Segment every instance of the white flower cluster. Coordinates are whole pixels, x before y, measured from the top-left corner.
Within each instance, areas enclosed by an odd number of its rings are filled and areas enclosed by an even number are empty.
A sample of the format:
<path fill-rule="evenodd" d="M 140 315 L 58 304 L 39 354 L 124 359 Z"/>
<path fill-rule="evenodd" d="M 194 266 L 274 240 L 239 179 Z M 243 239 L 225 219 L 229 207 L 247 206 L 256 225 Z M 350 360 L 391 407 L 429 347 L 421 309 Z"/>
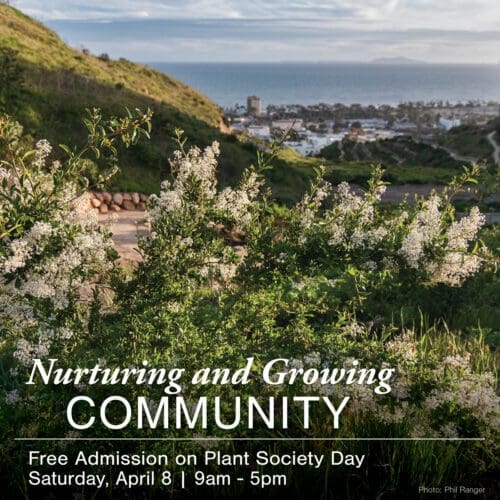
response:
<path fill-rule="evenodd" d="M 54 340 L 69 340 L 72 331 L 66 327 L 61 319 L 65 310 L 78 300 L 82 289 L 92 283 L 96 274 L 106 270 L 111 266 L 107 253 L 112 245 L 111 239 L 98 228 L 96 215 L 85 207 L 85 196 L 75 200 L 75 186 L 68 185 L 55 205 L 49 221 L 39 220 L 20 234 L 16 232 L 14 236 L 4 238 L 0 247 L 0 329 L 18 341 L 15 356 L 21 364 L 29 363 L 33 357 L 41 357 L 49 354 L 50 347 Z M 36 148 L 29 182 L 21 182 L 16 173 L 5 169 L 1 174 L 10 181 L 0 186 L 1 190 L 8 189 L 8 196 L 0 198 L 10 205 L 0 207 L 7 215 L 12 207 L 32 204 L 30 197 L 35 188 L 38 199 L 45 196 L 48 204 L 53 196 L 51 176 L 43 168 L 52 148 L 47 141 L 38 141 Z M 19 189 L 13 191 L 15 200 L 10 189 L 17 182 Z"/>
<path fill-rule="evenodd" d="M 5 403 L 8 405 L 15 405 L 19 403 L 22 399 L 17 388 L 13 390 L 8 392 L 5 397 Z"/>
<path fill-rule="evenodd" d="M 304 230 L 311 228 L 324 201 L 330 196 L 332 188 L 331 184 L 328 182 L 322 182 L 316 187 L 312 193 L 306 193 L 296 207 L 299 214 L 301 224 Z"/>
<path fill-rule="evenodd" d="M 56 310 L 63 309 L 68 306 L 68 297 L 83 284 L 87 271 L 97 264 L 106 263 L 106 254 L 112 243 L 94 227 L 77 223 L 72 214 L 68 214 L 65 223 L 54 220 L 53 224 L 38 222 L 23 236 L 13 240 L 7 244 L 7 257 L 0 259 L 0 292 L 13 297 L 30 297 L 42 299 L 49 298 Z M 53 249 L 55 242 L 63 240 L 63 245 L 59 244 Z M 80 232 L 73 237 L 69 234 L 76 231 Z"/>
<path fill-rule="evenodd" d="M 400 336 L 396 337 L 388 342 L 386 346 L 388 351 L 400 359 L 408 363 L 415 363 L 417 360 L 417 344 L 411 331 L 405 330 Z"/>
<path fill-rule="evenodd" d="M 500 426 L 500 406 L 499 399 L 494 388 L 495 386 L 495 381 L 492 373 L 474 374 L 468 369 L 464 374 L 463 370 L 458 373 L 454 371 L 454 378 L 445 385 L 443 384 L 438 388 L 434 389 L 425 400 L 424 404 L 427 409 L 436 410 L 448 406 L 453 408 L 462 410 L 467 417 L 472 417 L 481 422 L 485 425 L 497 431 Z M 438 371 L 437 375 L 444 376 L 444 373 Z"/>
<path fill-rule="evenodd" d="M 347 182 L 342 182 L 337 187 L 332 200 L 332 207 L 325 212 L 325 222 L 328 228 L 329 236 L 328 243 L 334 247 L 342 246 L 348 250 L 354 250 L 374 247 L 385 238 L 388 233 L 387 229 L 382 225 L 374 223 L 374 216 L 375 212 L 373 202 L 380 200 L 386 186 L 380 185 L 373 194 L 366 193 L 362 195 L 355 193 Z M 299 214 L 303 232 L 314 228 L 315 223 L 323 224 L 316 218 L 320 208 L 325 199 L 333 192 L 329 183 L 323 183 L 311 194 L 306 194 L 296 207 Z M 304 244 L 308 237 L 304 234 L 298 239 Z"/>
<path fill-rule="evenodd" d="M 19 269 L 24 267 L 30 258 L 40 253 L 42 249 L 42 241 L 52 235 L 52 227 L 49 223 L 43 222 L 36 222 L 34 226 L 26 233 L 24 237 L 17 239 L 11 241 L 9 245 L 10 255 L 6 258 L 0 260 L 0 269 L 3 274 L 8 274 L 14 272 Z"/>
<path fill-rule="evenodd" d="M 170 162 L 172 172 L 174 176 L 174 182 L 166 181 L 162 182 L 160 197 L 150 196 L 149 211 L 153 223 L 164 213 L 173 213 L 182 208 L 183 204 L 191 204 L 194 190 L 198 191 L 196 201 L 200 198 L 207 200 L 213 199 L 216 194 L 216 178 L 217 158 L 220 152 L 218 143 L 214 142 L 211 146 L 206 147 L 203 151 L 197 147 L 193 147 L 185 154 L 181 151 L 176 151 L 173 158 Z"/>
<path fill-rule="evenodd" d="M 153 226 L 164 213 L 177 217 L 182 209 L 198 211 L 214 210 L 220 212 L 233 221 L 236 227 L 243 227 L 250 223 L 252 216 L 251 208 L 259 192 L 262 183 L 255 173 L 249 173 L 237 189 L 227 187 L 218 193 L 217 186 L 216 171 L 218 164 L 217 158 L 220 152 L 218 143 L 214 142 L 211 146 L 206 147 L 203 151 L 196 147 L 191 148 L 186 154 L 177 150 L 171 163 L 172 172 L 174 177 L 173 182 L 167 181 L 163 182 L 160 197 L 152 196 L 148 207 Z"/>
<path fill-rule="evenodd" d="M 259 192 L 261 182 L 255 173 L 251 173 L 238 189 L 227 187 L 219 194 L 215 203 L 215 209 L 227 214 L 232 219 L 236 222 L 238 226 L 243 227 L 249 224 L 252 219 L 252 213 L 250 209 Z"/>
<path fill-rule="evenodd" d="M 435 282 L 444 283 L 454 286 L 459 286 L 466 278 L 475 274 L 480 269 L 482 261 L 480 256 L 468 253 L 468 247 L 470 242 L 476 237 L 479 230 L 484 224 L 486 218 L 479 211 L 478 207 L 473 207 L 469 216 L 464 217 L 458 221 L 454 221 L 446 233 L 446 244 L 443 257 L 437 261 L 429 263 L 428 268 L 428 272 L 431 280 Z"/>
<path fill-rule="evenodd" d="M 382 396 L 375 394 L 372 388 L 365 384 L 342 384 L 338 386 L 315 384 L 303 386 L 301 390 L 326 396 L 339 395 L 352 397 L 345 411 L 353 415 L 370 419 L 382 424 L 397 424 L 405 422 L 412 431 L 413 436 L 432 436 L 457 437 L 462 422 L 472 419 L 481 427 L 484 436 L 495 436 L 500 425 L 500 399 L 495 390 L 495 378 L 492 372 L 472 373 L 471 356 L 468 352 L 429 359 L 421 349 L 414 332 L 407 330 L 386 343 L 384 351 L 391 361 L 382 362 L 381 368 L 395 368 L 395 374 L 390 383 L 391 390 L 389 394 Z M 323 360 L 318 352 L 312 352 L 301 359 L 291 360 L 290 367 L 300 369 L 331 366 L 333 362 Z M 347 369 L 352 368 L 353 358 L 344 359 L 343 367 Z M 418 393 L 424 391 L 423 398 L 410 397 L 415 386 Z M 430 379 L 422 385 L 422 374 Z M 442 424 L 443 418 L 447 421 Z"/>
<path fill-rule="evenodd" d="M 36 143 L 35 156 L 32 166 L 38 168 L 42 168 L 46 165 L 46 160 L 52 152 L 52 147 L 46 139 L 42 139 Z"/>
<path fill-rule="evenodd" d="M 408 233 L 403 241 L 399 252 L 411 268 L 425 271 L 432 282 L 458 286 L 462 283 L 464 279 L 476 273 L 482 264 L 479 256 L 467 253 L 469 244 L 476 236 L 480 228 L 484 225 L 485 219 L 476 206 L 471 210 L 470 215 L 452 223 L 447 229 L 443 229 L 443 220 L 440 208 L 441 200 L 438 195 L 433 195 L 424 204 L 412 222 Z"/>
<path fill-rule="evenodd" d="M 407 210 L 401 210 L 393 217 L 379 216 L 376 206 L 385 190 L 385 186 L 381 183 L 371 188 L 368 192 L 360 193 L 354 190 L 345 181 L 339 184 L 331 199 L 331 207 L 322 214 L 319 213 L 322 204 L 332 191 L 329 184 L 320 182 L 310 194 L 306 194 L 295 207 L 301 226 L 297 241 L 302 245 L 306 243 L 312 235 L 325 234 L 329 245 L 346 253 L 366 251 L 368 259 L 363 266 L 366 270 L 376 270 L 384 268 L 392 273 L 398 271 L 398 266 L 402 272 L 409 267 L 422 273 L 429 282 L 442 283 L 452 286 L 458 286 L 468 277 L 476 273 L 481 267 L 484 260 L 482 256 L 468 250 L 486 220 L 477 207 L 473 208 L 469 215 L 451 223 L 447 203 L 437 194 L 433 194 L 416 209 L 414 215 L 410 217 Z M 370 252 L 384 249 L 386 255 L 380 263 L 368 257 Z"/>

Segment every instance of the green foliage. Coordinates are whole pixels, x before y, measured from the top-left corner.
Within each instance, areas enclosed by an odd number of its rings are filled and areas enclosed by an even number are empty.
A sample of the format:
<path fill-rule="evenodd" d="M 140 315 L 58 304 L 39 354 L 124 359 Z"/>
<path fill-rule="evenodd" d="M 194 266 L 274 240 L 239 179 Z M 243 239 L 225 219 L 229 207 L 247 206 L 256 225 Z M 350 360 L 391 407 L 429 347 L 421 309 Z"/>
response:
<path fill-rule="evenodd" d="M 114 175 L 118 141 L 127 148 L 137 143 L 141 137 L 148 137 L 151 130 L 151 110 L 144 113 L 138 110 L 133 111 L 127 110 L 126 117 L 105 119 L 98 109 L 88 110 L 88 117 L 83 120 L 88 132 L 87 143 L 80 149 L 59 145 L 65 157 L 63 167 L 59 161 L 48 168 L 43 160 L 51 153 L 51 146 L 46 142 L 37 143 L 37 150 L 28 150 L 21 140 L 22 126 L 7 117 L 0 117 L 0 149 L 5 155 L 0 161 L 0 167 L 10 175 L 2 176 L 2 190 L 0 194 L 0 238 L 20 236 L 37 222 L 50 220 L 69 201 L 65 195 L 69 184 L 73 184 L 76 189 L 73 195 L 75 199 L 83 194 L 89 185 L 86 177 L 91 159 L 100 160 L 110 168 L 106 175 Z M 105 181 L 104 173 L 101 169 L 97 180 L 99 185 Z"/>
<path fill-rule="evenodd" d="M 442 146 L 447 147 L 459 154 L 472 158 L 477 162 L 492 163 L 492 157 L 493 149 L 486 136 L 498 126 L 499 120 L 495 119 L 484 126 L 474 125 L 462 125 L 451 129 L 439 138 L 439 142 Z"/>
<path fill-rule="evenodd" d="M 431 167 L 453 169 L 462 168 L 462 163 L 452 158 L 450 154 L 443 149 L 415 140 L 410 137 L 403 136 L 390 139 L 379 140 L 371 142 L 361 143 L 346 138 L 340 143 L 334 143 L 324 148 L 320 153 L 322 157 L 328 160 L 361 161 L 367 161 L 381 164 L 385 167 L 394 166 L 409 167 Z"/>
<path fill-rule="evenodd" d="M 24 83 L 24 71 L 19 61 L 18 54 L 15 50 L 5 47 L 0 47 L 0 112 L 12 112 L 16 110 L 19 99 L 21 95 Z"/>

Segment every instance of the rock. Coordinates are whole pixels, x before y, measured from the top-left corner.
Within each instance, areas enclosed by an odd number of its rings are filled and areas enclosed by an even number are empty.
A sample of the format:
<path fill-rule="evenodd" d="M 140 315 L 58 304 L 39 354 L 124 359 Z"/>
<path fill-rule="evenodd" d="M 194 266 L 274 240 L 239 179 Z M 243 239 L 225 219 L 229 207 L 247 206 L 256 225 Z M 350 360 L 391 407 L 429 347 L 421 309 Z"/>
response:
<path fill-rule="evenodd" d="M 130 193 L 123 193 L 123 200 L 132 201 L 132 197 Z"/>
<path fill-rule="evenodd" d="M 145 211 L 146 209 L 146 203 L 142 202 L 139 202 L 136 207 L 138 211 Z"/>
<path fill-rule="evenodd" d="M 142 202 L 147 202 L 149 198 L 149 196 L 145 194 L 141 193 L 139 195 L 141 203 Z"/>
<path fill-rule="evenodd" d="M 99 210 L 101 214 L 105 214 L 108 213 L 109 210 L 107 205 L 103 203 L 99 208 Z"/>
<path fill-rule="evenodd" d="M 113 196 L 108 192 L 104 192 L 102 193 L 103 199 L 103 201 L 109 205 L 111 202 L 113 198 Z"/>
<path fill-rule="evenodd" d="M 131 194 L 131 198 L 134 204 L 136 205 L 141 201 L 138 193 L 135 192 Z"/>
<path fill-rule="evenodd" d="M 122 204 L 122 208 L 125 210 L 134 211 L 135 209 L 135 204 L 130 200 L 124 200 Z"/>
<path fill-rule="evenodd" d="M 97 198 L 92 198 L 90 201 L 92 206 L 95 208 L 99 208 L 101 206 L 102 202 Z"/>
<path fill-rule="evenodd" d="M 110 209 L 115 212 L 119 212 L 121 211 L 121 207 L 115 204 L 111 204 Z"/>
<path fill-rule="evenodd" d="M 235 244 L 239 246 L 240 245 L 244 242 L 245 234 L 245 233 L 239 230 L 235 229 L 229 231 L 227 230 L 224 231 L 224 237 L 230 244 L 235 245 Z"/>
<path fill-rule="evenodd" d="M 102 202 L 104 200 L 103 195 L 102 193 L 98 192 L 94 192 L 94 197 L 100 201 Z"/>
<path fill-rule="evenodd" d="M 114 193 L 112 198 L 114 203 L 118 205 L 122 205 L 123 201 L 123 197 L 121 193 Z"/>
<path fill-rule="evenodd" d="M 92 204 L 93 194 L 90 192 L 88 192 L 87 195 L 87 208 L 91 209 L 94 208 Z"/>

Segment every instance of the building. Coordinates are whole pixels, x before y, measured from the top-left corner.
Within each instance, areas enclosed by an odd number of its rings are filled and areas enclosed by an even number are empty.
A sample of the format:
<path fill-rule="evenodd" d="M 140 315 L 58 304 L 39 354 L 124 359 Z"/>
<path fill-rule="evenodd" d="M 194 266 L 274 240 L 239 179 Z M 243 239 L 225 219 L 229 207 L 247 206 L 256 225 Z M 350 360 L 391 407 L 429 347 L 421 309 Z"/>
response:
<path fill-rule="evenodd" d="M 461 125 L 461 120 L 459 119 L 448 119 L 441 117 L 440 116 L 438 126 L 443 129 L 447 131 L 455 127 L 457 127 Z"/>
<path fill-rule="evenodd" d="M 300 133 L 304 128 L 303 119 L 283 119 L 281 120 L 276 120 L 272 121 L 272 129 L 279 129 L 283 131 L 293 130 Z"/>
<path fill-rule="evenodd" d="M 250 115 L 256 116 L 260 116 L 262 112 L 262 101 L 260 97 L 256 96 L 248 96 L 247 99 L 247 114 Z"/>
<path fill-rule="evenodd" d="M 397 131 L 413 131 L 417 129 L 417 125 L 414 123 L 405 119 L 403 119 L 395 122 L 392 128 Z"/>
<path fill-rule="evenodd" d="M 362 129 L 376 130 L 381 129 L 385 129 L 388 124 L 387 120 L 382 119 L 378 118 L 370 118 L 368 119 L 351 119 L 345 120 L 349 122 L 351 127 L 353 123 L 359 123 Z"/>
<path fill-rule="evenodd" d="M 247 129 L 249 135 L 251 136 L 261 138 L 259 139 L 269 140 L 271 136 L 270 127 L 265 125 L 250 125 Z"/>

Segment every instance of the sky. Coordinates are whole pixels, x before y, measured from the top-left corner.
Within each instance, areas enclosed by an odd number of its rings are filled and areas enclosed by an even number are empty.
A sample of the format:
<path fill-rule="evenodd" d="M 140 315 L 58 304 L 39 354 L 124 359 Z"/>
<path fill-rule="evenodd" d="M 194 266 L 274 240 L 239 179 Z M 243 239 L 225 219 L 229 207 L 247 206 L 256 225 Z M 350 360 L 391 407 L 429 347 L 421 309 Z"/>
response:
<path fill-rule="evenodd" d="M 87 48 L 96 54 L 105 52 L 112 56 L 145 62 L 201 62 L 360 61 L 364 62 L 379 58 L 406 57 L 426 62 L 441 63 L 500 63 L 500 0 L 164 0 L 13 0 L 12 4 L 26 13 L 42 21 L 57 32 L 64 41 L 77 48 Z"/>

